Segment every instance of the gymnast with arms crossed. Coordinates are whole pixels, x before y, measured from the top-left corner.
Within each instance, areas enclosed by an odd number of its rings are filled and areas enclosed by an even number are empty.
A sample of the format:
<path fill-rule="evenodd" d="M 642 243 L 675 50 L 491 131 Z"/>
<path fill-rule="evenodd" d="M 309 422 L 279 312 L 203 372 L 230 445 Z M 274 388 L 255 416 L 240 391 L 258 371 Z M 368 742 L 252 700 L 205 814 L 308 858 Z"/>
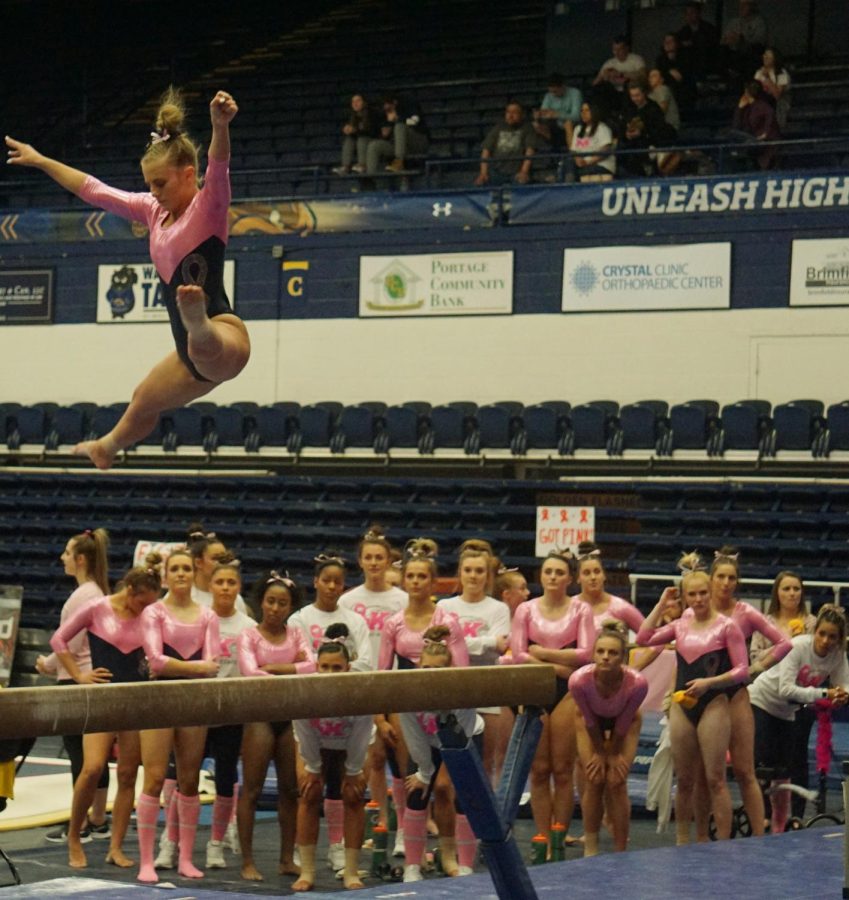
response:
<path fill-rule="evenodd" d="M 637 633 L 638 645 L 661 645 L 675 639 L 677 662 L 675 692 L 669 715 L 670 739 L 677 780 L 675 813 L 678 845 L 689 843 L 695 785 L 703 769 L 719 839 L 729 839 L 731 830 L 732 808 L 725 772 L 731 729 L 728 693 L 738 684 L 745 684 L 750 676 L 744 634 L 730 618 L 715 611 L 710 601 L 710 582 L 700 558 L 694 553 L 683 556 L 678 564 L 683 573 L 679 588 L 668 587 Z M 688 608 L 681 617 L 665 625 L 660 624 L 667 609 L 678 605 L 679 590 Z"/>
<path fill-rule="evenodd" d="M 593 652 L 594 662 L 575 671 L 569 678 L 569 689 L 577 707 L 575 721 L 578 752 L 586 774 L 586 781 L 582 796 L 582 809 L 585 834 L 584 857 L 598 854 L 599 832 L 605 800 L 617 852 L 626 851 L 628 842 L 630 810 L 627 791 L 627 776 L 635 757 L 641 724 L 639 707 L 648 692 L 648 684 L 644 676 L 635 670 L 624 665 L 627 655 L 626 625 L 615 621 L 604 625 L 595 641 Z"/>
<path fill-rule="evenodd" d="M 198 185 L 198 150 L 183 129 L 185 114 L 182 97 L 171 88 L 163 97 L 154 132 L 140 164 L 150 193 L 130 193 L 110 187 L 83 172 L 43 155 L 31 146 L 6 136 L 7 164 L 35 167 L 89 204 L 147 226 L 150 232 L 150 253 L 161 279 L 176 349 L 158 362 L 136 389 L 123 416 L 108 435 L 76 445 L 74 453 L 88 456 L 98 468 L 109 469 L 118 453 L 147 436 L 155 426 L 162 411 L 182 406 L 204 395 L 222 382 L 236 377 L 248 361 L 250 350 L 249 335 L 241 319 L 234 314 L 223 287 L 224 252 L 228 237 L 230 124 L 239 109 L 230 94 L 219 90 L 210 103 L 212 133 L 203 188 Z"/>

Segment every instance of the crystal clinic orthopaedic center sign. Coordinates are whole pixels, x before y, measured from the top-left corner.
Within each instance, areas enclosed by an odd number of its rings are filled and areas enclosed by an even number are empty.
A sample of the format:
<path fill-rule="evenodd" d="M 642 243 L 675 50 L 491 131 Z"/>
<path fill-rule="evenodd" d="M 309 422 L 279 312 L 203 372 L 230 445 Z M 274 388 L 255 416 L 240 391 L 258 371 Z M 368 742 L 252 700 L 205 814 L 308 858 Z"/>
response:
<path fill-rule="evenodd" d="M 568 549 L 576 553 L 579 544 L 584 541 L 595 541 L 595 508 L 588 506 L 537 506 L 535 556 L 543 558 L 552 550 L 562 551 Z"/>
<path fill-rule="evenodd" d="M 730 308 L 730 279 L 731 243 L 724 242 L 680 245 L 599 247 L 568 249 L 564 250 L 564 261 L 561 310 L 565 312 L 625 311 Z"/>
<path fill-rule="evenodd" d="M 150 263 L 136 264 L 120 262 L 98 266 L 97 305 L 97 322 L 112 324 L 128 322 L 168 322 L 168 316 L 160 278 L 154 266 Z M 225 259 L 223 275 L 224 287 L 231 304 L 235 309 L 235 261 Z"/>
<path fill-rule="evenodd" d="M 360 257 L 359 312 L 360 317 L 400 316 L 508 314 L 512 312 L 513 294 L 513 251 L 498 251 L 369 257 Z"/>
<path fill-rule="evenodd" d="M 792 256 L 790 286 L 790 306 L 839 305 L 849 305 L 849 236 L 848 238 L 797 240 L 792 241 Z"/>

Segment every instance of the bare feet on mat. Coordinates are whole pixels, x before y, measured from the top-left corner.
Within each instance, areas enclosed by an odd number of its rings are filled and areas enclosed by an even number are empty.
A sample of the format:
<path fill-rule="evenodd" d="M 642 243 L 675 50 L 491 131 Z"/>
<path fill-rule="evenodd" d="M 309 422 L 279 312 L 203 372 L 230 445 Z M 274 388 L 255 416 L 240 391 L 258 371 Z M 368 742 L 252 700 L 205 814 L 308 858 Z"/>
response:
<path fill-rule="evenodd" d="M 114 865 L 121 868 L 130 868 L 134 866 L 135 862 L 126 856 L 120 848 L 116 849 L 110 849 L 105 859 L 105 863 Z"/>
<path fill-rule="evenodd" d="M 242 879 L 250 881 L 263 881 L 264 879 L 261 873 L 257 869 L 253 863 L 242 864 L 240 875 L 241 874 Z"/>
<path fill-rule="evenodd" d="M 77 869 L 87 868 L 87 858 L 81 846 L 73 847 L 68 847 L 68 862 L 70 867 Z"/>
<path fill-rule="evenodd" d="M 304 877 L 302 877 L 292 884 L 292 890 L 298 892 L 303 892 L 312 891 L 315 882 Z"/>

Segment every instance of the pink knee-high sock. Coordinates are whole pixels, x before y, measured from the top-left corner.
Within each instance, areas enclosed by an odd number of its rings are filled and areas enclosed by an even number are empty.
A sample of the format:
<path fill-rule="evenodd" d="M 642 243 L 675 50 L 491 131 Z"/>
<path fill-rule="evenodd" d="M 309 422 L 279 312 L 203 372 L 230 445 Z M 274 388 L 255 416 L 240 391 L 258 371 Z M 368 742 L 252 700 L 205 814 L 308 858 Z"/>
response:
<path fill-rule="evenodd" d="M 212 815 L 212 840 L 222 842 L 233 811 L 235 803 L 235 797 L 224 797 L 216 795 L 213 806 Z"/>
<path fill-rule="evenodd" d="M 392 796 L 395 807 L 398 830 L 404 830 L 404 818 L 406 807 L 406 789 L 405 780 L 401 778 L 396 778 L 392 776 Z"/>
<path fill-rule="evenodd" d="M 455 834 L 457 845 L 458 864 L 464 867 L 473 868 L 477 852 L 477 840 L 473 830 L 466 816 L 462 814 L 456 814 Z"/>
<path fill-rule="evenodd" d="M 169 779 L 165 781 L 163 788 L 163 799 L 165 811 L 165 815 L 166 827 L 165 832 L 168 839 L 176 844 L 178 841 L 178 806 L 175 798 L 177 794 L 176 785 L 176 781 Z"/>
<path fill-rule="evenodd" d="M 173 799 L 176 803 L 178 809 L 179 831 L 179 844 L 178 871 L 183 877 L 202 878 L 204 874 L 193 865 L 192 858 L 198 820 L 200 812 L 200 801 L 197 795 L 187 797 L 175 790 Z"/>
<path fill-rule="evenodd" d="M 335 844 L 342 843 L 344 831 L 344 805 L 342 800 L 324 799 L 324 815 L 327 823 L 328 831 L 328 839 L 330 844 Z"/>
<path fill-rule="evenodd" d="M 404 827 L 405 865 L 421 865 L 427 842 L 427 810 L 412 809 L 408 807 L 405 814 Z"/>
<path fill-rule="evenodd" d="M 138 840 L 140 855 L 140 866 L 137 880 L 154 883 L 158 881 L 154 866 L 154 848 L 156 833 L 156 828 L 160 807 L 160 801 L 158 796 L 153 796 L 142 793 L 139 797 L 136 806 L 136 813 Z"/>

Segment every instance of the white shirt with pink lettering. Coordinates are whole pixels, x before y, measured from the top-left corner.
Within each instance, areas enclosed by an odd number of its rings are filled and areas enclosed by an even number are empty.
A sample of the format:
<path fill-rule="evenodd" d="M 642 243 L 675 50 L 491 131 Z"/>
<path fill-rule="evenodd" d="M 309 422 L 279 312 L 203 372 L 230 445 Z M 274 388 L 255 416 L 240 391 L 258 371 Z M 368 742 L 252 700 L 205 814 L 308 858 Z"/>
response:
<path fill-rule="evenodd" d="M 299 628 L 316 651 L 326 640 L 324 635 L 327 628 L 333 623 L 344 623 L 347 627 L 356 649 L 357 658 L 351 662 L 351 669 L 355 671 L 372 671 L 375 667 L 375 661 L 372 655 L 369 633 L 363 618 L 349 609 L 338 606 L 334 612 L 321 611 L 313 604 L 302 608 L 290 617 L 287 624 Z"/>
<path fill-rule="evenodd" d="M 339 605 L 360 615 L 365 622 L 369 632 L 372 654 L 372 658 L 376 661 L 379 656 L 380 642 L 384 624 L 389 617 L 406 608 L 409 599 L 407 593 L 393 585 L 387 590 L 378 592 L 370 590 L 363 584 L 345 593 L 339 600 Z"/>
<path fill-rule="evenodd" d="M 822 696 L 823 686 L 827 680 L 833 688 L 839 686 L 849 691 L 849 666 L 843 644 L 824 657 L 817 656 L 813 648 L 814 635 L 803 635 L 793 638 L 791 651 L 776 665 L 763 672 L 748 688 L 751 703 L 777 718 L 790 721 L 795 720 L 795 713 L 800 706 L 813 703 Z"/>
<path fill-rule="evenodd" d="M 373 739 L 375 730 L 372 716 L 348 716 L 346 717 L 318 718 L 293 721 L 294 732 L 299 746 L 299 752 L 309 773 L 318 774 L 322 771 L 321 749 L 346 750 L 345 769 L 348 776 L 360 775 L 364 768 L 368 748 Z"/>
<path fill-rule="evenodd" d="M 459 595 L 440 600 L 439 607 L 454 614 L 458 619 L 469 654 L 470 665 L 498 665 L 499 652 L 496 648 L 495 641 L 500 636 L 509 637 L 511 630 L 509 609 L 505 603 L 489 596 L 478 602 L 468 602 Z"/>

